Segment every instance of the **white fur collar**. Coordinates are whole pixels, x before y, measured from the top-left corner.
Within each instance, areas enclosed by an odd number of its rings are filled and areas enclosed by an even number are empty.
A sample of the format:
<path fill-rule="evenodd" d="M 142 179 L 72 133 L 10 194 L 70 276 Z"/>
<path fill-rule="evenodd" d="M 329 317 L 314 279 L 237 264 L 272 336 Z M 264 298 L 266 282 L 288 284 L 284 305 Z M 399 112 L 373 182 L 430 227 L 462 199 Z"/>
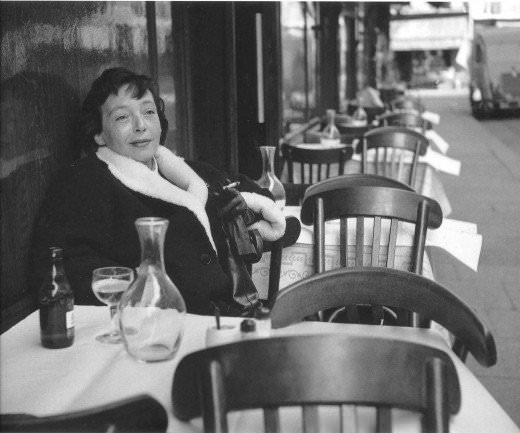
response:
<path fill-rule="evenodd" d="M 132 159 L 121 155 L 112 151 L 107 146 L 102 146 L 96 151 L 96 156 L 107 164 L 110 171 L 116 178 L 129 188 L 139 193 L 189 209 L 197 218 L 203 227 L 208 238 L 214 250 L 217 251 L 212 236 L 208 217 L 204 206 L 205 202 L 198 197 L 180 188 L 170 181 L 168 166 L 168 162 L 175 158 L 180 158 L 174 154 L 163 146 L 159 147 L 160 158 L 156 158 L 159 170 L 168 180 L 160 176 L 158 172 L 151 170 L 143 164 Z"/>

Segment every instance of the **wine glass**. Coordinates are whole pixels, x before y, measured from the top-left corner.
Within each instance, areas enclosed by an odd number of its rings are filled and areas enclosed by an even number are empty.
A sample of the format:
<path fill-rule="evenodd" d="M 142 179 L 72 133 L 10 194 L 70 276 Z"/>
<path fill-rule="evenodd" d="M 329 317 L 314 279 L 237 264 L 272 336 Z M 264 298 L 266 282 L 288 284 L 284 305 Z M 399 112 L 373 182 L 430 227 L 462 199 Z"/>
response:
<path fill-rule="evenodd" d="M 117 307 L 122 295 L 134 278 L 134 273 L 131 268 L 114 266 L 115 267 L 106 267 L 98 268 L 93 271 L 92 284 L 92 289 L 96 297 L 102 302 L 110 307 L 111 325 L 111 331 L 97 336 L 96 340 L 103 343 L 113 344 L 120 343 L 123 341 L 119 331 L 116 314 L 117 312 Z"/>

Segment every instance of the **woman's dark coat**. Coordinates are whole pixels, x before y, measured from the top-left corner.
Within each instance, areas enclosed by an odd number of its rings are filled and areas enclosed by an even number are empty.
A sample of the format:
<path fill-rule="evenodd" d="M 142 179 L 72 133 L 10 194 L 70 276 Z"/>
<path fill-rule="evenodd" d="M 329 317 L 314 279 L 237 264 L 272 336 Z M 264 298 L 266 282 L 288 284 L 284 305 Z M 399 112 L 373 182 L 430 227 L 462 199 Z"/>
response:
<path fill-rule="evenodd" d="M 230 282 L 220 263 L 202 226 L 192 212 L 186 208 L 138 193 L 128 188 L 112 175 L 106 164 L 94 156 L 89 156 L 74 163 L 60 174 L 51 186 L 42 207 L 35 229 L 32 253 L 32 271 L 30 282 L 35 294 L 50 266 L 48 246 L 61 246 L 64 250 L 65 270 L 74 292 L 76 304 L 100 304 L 91 289 L 92 270 L 98 267 L 118 265 L 136 268 L 140 262 L 140 244 L 134 223 L 137 218 L 153 216 L 167 218 L 169 223 L 164 246 L 165 270 L 183 294 L 189 313 L 210 314 L 212 310 L 210 300 L 216 301 L 227 314 L 238 313 L 233 303 Z M 206 207 L 213 238 L 220 256 L 224 257 L 226 250 L 221 223 L 215 201 L 210 194 Z M 191 162 L 191 166 L 212 188 L 217 184 L 225 184 L 227 179 L 225 174 L 206 164 Z M 270 195 L 245 176 L 240 176 L 240 190 Z"/>

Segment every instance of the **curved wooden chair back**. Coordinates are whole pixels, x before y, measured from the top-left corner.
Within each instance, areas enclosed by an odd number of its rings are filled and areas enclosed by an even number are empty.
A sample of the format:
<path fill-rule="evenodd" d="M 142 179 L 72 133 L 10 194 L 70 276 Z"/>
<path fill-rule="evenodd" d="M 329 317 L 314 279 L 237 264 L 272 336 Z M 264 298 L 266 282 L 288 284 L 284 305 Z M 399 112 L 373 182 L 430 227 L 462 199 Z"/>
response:
<path fill-rule="evenodd" d="M 202 415 L 205 432 L 228 432 L 227 412 L 257 408 L 264 409 L 264 432 L 281 432 L 279 408 L 286 406 L 302 406 L 302 432 L 320 432 L 317 405 L 337 406 L 343 413 L 348 409 L 342 405 L 359 405 L 376 407 L 377 431 L 391 431 L 391 414 L 388 408 L 397 407 L 419 412 L 423 414 L 423 432 L 449 432 L 449 417 L 460 410 L 460 387 L 456 370 L 452 360 L 446 353 L 428 346 L 379 338 L 365 338 L 339 334 L 322 334 L 256 339 L 214 347 L 189 354 L 180 361 L 175 373 L 172 390 L 173 412 L 178 419 L 186 421 Z"/>
<path fill-rule="evenodd" d="M 382 114 L 386 111 L 386 107 L 374 107 L 362 106 L 365 111 L 367 115 L 367 119 L 369 124 L 373 122 L 378 116 Z M 356 110 L 358 106 L 357 104 L 353 104 L 349 103 L 347 107 L 347 115 L 352 116 Z"/>
<path fill-rule="evenodd" d="M 392 178 L 372 174 L 352 173 L 339 176 L 332 177 L 318 182 L 309 187 L 308 196 L 312 196 L 327 191 L 340 188 L 362 186 L 374 186 L 396 188 L 416 192 L 411 186 Z"/>
<path fill-rule="evenodd" d="M 352 126 L 346 123 L 336 122 L 336 125 L 341 135 L 341 142 L 345 144 L 354 144 L 355 139 L 356 140 L 360 141 L 365 133 L 371 129 L 371 126 Z M 320 143 L 321 139 L 321 131 L 315 130 L 309 130 L 305 132 L 304 139 L 305 143 Z"/>
<path fill-rule="evenodd" d="M 314 275 L 299 281 L 281 290 L 271 312 L 272 326 L 278 328 L 302 321 L 305 317 L 329 308 L 363 304 L 375 306 L 386 306 L 400 308 L 416 313 L 424 319 L 419 325 L 423 327 L 428 327 L 432 319 L 450 332 L 456 338 L 451 349 L 464 361 L 469 351 L 481 365 L 489 367 L 496 363 L 497 357 L 495 342 L 491 333 L 472 308 L 447 288 L 432 280 L 410 272 L 394 269 L 375 267 L 367 268 L 341 268 Z"/>
<path fill-rule="evenodd" d="M 398 126 L 385 126 L 373 129 L 366 133 L 363 138 L 361 147 L 362 159 L 362 173 L 368 173 L 372 170 L 376 174 L 394 178 L 405 182 L 412 186 L 414 185 L 416 178 L 417 167 L 419 156 L 425 155 L 430 141 L 422 134 L 406 127 Z"/>
<path fill-rule="evenodd" d="M 421 113 L 425 111 L 425 107 L 423 104 L 416 100 L 404 97 L 400 97 L 390 101 L 390 106 L 393 111 L 410 111 L 418 113 Z"/>
<path fill-rule="evenodd" d="M 328 189 L 321 184 L 310 187 L 305 194 L 301 212 L 301 223 L 314 226 L 314 269 L 316 273 L 323 272 L 325 268 L 325 221 L 340 219 L 340 265 L 345 267 L 349 265 L 349 241 L 348 218 L 355 218 L 356 222 L 354 248 L 354 258 L 351 266 L 383 266 L 392 268 L 396 267 L 396 256 L 397 236 L 402 222 L 415 224 L 410 260 L 406 269 L 421 274 L 422 270 L 427 228 L 438 228 L 442 222 L 442 211 L 439 204 L 434 200 L 403 188 L 362 185 L 363 179 L 358 176 L 356 185 L 337 188 L 333 183 Z M 370 245 L 365 246 L 365 230 L 370 241 Z M 382 230 L 387 225 L 389 230 Z"/>
<path fill-rule="evenodd" d="M 347 160 L 351 158 L 354 150 L 350 147 L 340 147 L 326 148 L 319 146 L 302 148 L 295 145 L 285 143 L 282 147 L 282 154 L 288 165 L 288 179 L 290 183 L 295 183 L 293 163 L 300 163 L 300 183 L 305 184 L 312 184 L 323 179 L 330 177 L 330 172 L 331 164 L 338 164 L 338 174 L 344 174 L 344 165 Z"/>
<path fill-rule="evenodd" d="M 155 432 L 166 432 L 168 424 L 168 418 L 166 410 L 158 401 L 147 395 L 139 395 L 134 397 L 101 406 L 79 411 L 43 417 L 20 414 L 3 414 L 0 418 L 0 431 L 7 432 L 24 432 L 28 433 L 41 432 L 130 432 Z"/>
<path fill-rule="evenodd" d="M 422 133 L 427 129 L 427 123 L 420 114 L 414 111 L 399 111 L 387 113 L 377 117 L 381 126 L 397 126 L 409 128 L 418 131 Z"/>

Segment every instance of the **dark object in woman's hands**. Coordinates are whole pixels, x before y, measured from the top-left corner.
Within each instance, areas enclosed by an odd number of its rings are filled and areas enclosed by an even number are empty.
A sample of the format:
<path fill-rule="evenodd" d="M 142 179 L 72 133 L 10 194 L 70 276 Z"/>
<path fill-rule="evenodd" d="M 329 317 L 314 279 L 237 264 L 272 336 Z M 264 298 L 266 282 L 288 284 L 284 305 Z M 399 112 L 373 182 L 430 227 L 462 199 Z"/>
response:
<path fill-rule="evenodd" d="M 219 215 L 222 219 L 224 230 L 229 239 L 233 254 L 240 256 L 247 263 L 255 263 L 260 260 L 263 250 L 263 244 L 262 239 L 257 230 L 248 230 L 246 227 L 256 221 L 256 215 L 248 208 L 246 203 L 239 191 L 234 187 L 238 186 L 238 182 L 234 182 L 223 186 L 218 190 L 213 193 L 217 199 L 219 206 Z"/>

